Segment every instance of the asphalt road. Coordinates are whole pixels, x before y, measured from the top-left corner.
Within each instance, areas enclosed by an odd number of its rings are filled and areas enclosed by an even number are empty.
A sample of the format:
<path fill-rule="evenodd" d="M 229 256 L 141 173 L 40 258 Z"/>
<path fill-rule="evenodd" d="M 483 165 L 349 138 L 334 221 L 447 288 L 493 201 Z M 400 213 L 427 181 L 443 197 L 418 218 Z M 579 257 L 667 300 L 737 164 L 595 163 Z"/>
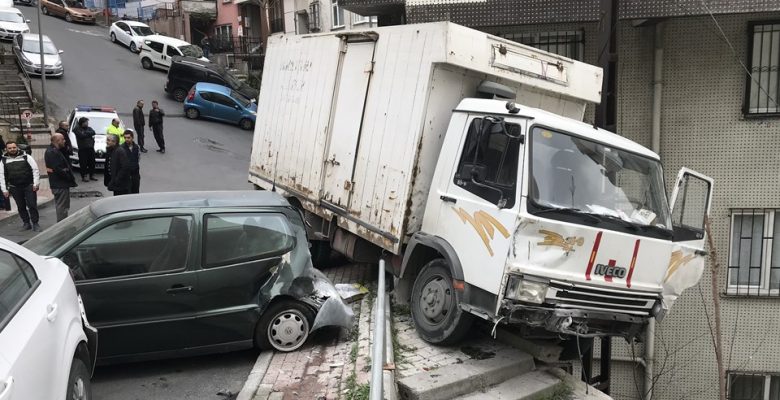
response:
<path fill-rule="evenodd" d="M 65 72 L 64 78 L 46 80 L 46 91 L 50 106 L 50 115 L 60 119 L 66 117 L 71 108 L 79 104 L 108 105 L 116 107 L 126 126 L 132 127 L 131 111 L 138 99 L 144 99 L 148 107 L 156 98 L 169 116 L 165 122 L 166 154 L 158 154 L 150 131 L 147 135 L 147 147 L 151 150 L 141 157 L 141 192 L 209 190 L 251 189 L 247 176 L 252 134 L 237 127 L 213 122 L 184 119 L 181 105 L 168 98 L 163 90 L 166 74 L 161 71 L 149 71 L 142 69 L 137 55 L 108 41 L 108 28 L 74 24 L 50 16 L 42 16 L 43 30 L 61 51 Z M 229 399 L 239 392 L 257 356 L 256 350 L 219 355 L 103 367 L 98 367 L 93 378 L 94 400 L 177 399 Z M 19 241 L 30 237 L 29 232 L 20 232 L 18 219 L 0 225 L 0 236 Z M 54 206 L 41 209 L 41 225 L 45 228 L 55 223 Z M 19 7 L 26 17 L 33 32 L 38 32 L 35 7 Z M 84 192 L 100 192 L 107 194 L 101 182 L 80 183 L 76 190 Z M 71 212 L 88 204 L 97 197 L 72 198 Z M 40 96 L 40 80 L 33 77 L 33 88 Z"/>

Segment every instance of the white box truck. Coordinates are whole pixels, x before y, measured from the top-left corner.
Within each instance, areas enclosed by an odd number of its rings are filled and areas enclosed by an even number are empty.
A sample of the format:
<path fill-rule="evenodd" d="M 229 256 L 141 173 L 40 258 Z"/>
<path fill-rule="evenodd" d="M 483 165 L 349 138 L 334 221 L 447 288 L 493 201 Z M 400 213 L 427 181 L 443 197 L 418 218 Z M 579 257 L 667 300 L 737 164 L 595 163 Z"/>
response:
<path fill-rule="evenodd" d="M 693 171 L 681 170 L 669 203 L 659 156 L 633 141 L 581 122 L 587 105 L 599 102 L 602 74 L 599 68 L 446 22 L 311 35 L 270 37 L 265 63 L 248 179 L 259 189 L 280 191 L 306 214 L 312 241 L 321 241 L 357 261 L 377 254 L 375 248 L 391 255 L 391 268 L 396 277 L 396 298 L 409 304 L 419 335 L 434 344 L 458 341 L 476 316 L 496 323 L 523 324 L 556 333 L 634 338 L 650 318 L 661 319 L 681 292 L 699 281 L 704 263 L 704 219 L 710 207 L 712 180 Z"/>

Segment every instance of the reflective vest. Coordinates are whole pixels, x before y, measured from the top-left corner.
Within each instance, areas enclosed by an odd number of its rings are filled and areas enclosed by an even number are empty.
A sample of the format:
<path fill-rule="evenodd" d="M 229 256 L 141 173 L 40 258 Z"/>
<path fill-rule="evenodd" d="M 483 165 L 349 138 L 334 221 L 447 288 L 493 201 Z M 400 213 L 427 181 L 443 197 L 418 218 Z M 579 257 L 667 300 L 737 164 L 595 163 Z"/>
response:
<path fill-rule="evenodd" d="M 116 127 L 112 124 L 110 124 L 106 132 L 108 134 L 116 135 L 118 137 L 119 145 L 123 144 L 125 141 L 123 134 L 124 134 L 124 130 L 122 128 Z"/>

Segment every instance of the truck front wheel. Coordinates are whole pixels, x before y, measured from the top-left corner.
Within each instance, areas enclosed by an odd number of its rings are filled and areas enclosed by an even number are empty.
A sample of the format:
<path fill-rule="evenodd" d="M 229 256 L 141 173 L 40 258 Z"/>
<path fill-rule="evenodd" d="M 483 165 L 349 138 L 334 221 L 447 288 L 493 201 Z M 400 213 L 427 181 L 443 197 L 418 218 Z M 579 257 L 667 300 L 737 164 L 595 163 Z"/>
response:
<path fill-rule="evenodd" d="M 435 259 L 426 264 L 414 281 L 411 298 L 411 313 L 418 333 L 422 339 L 430 343 L 443 345 L 457 343 L 468 331 L 473 321 L 473 316 L 461 310 L 459 296 L 453 287 L 451 274 L 447 262 L 443 259 Z"/>

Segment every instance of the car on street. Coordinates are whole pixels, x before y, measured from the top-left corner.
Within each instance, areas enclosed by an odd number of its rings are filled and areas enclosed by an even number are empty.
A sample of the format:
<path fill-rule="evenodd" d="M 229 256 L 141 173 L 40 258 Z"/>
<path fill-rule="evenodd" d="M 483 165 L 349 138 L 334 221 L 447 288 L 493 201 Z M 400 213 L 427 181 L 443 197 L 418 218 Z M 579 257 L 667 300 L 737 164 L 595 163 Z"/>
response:
<path fill-rule="evenodd" d="M 30 30 L 28 24 L 30 21 L 25 18 L 21 11 L 15 8 L 0 8 L 0 40 L 12 40 L 16 35 L 29 32 Z"/>
<path fill-rule="evenodd" d="M 96 13 L 88 9 L 81 1 L 75 0 L 39 0 L 42 14 L 60 17 L 64 18 L 67 22 L 77 22 L 91 24 L 96 24 Z"/>
<path fill-rule="evenodd" d="M 40 76 L 44 72 L 46 76 L 61 77 L 64 75 L 64 69 L 60 55 L 64 52 L 58 49 L 47 35 L 43 35 L 42 40 L 43 65 L 43 69 L 41 65 L 41 45 L 37 34 L 25 33 L 14 36 L 13 43 L 13 50 L 20 66 L 30 75 Z"/>
<path fill-rule="evenodd" d="M 90 380 L 96 359 L 97 333 L 86 318 L 83 307 L 67 265 L 55 258 L 40 256 L 8 240 L 0 238 L 0 400 L 54 399 L 91 399 Z"/>
<path fill-rule="evenodd" d="M 183 102 L 189 90 L 198 82 L 206 82 L 226 86 L 241 94 L 252 101 L 256 101 L 259 95 L 258 90 L 250 86 L 246 83 L 238 79 L 229 72 L 223 67 L 218 64 L 189 57 L 174 57 L 171 62 L 164 88 L 165 92 L 173 96 L 176 101 Z"/>
<path fill-rule="evenodd" d="M 15 4 L 18 4 L 26 6 L 31 6 L 35 5 L 34 0 L 13 0 L 14 5 Z"/>
<path fill-rule="evenodd" d="M 150 36 L 155 34 L 149 26 L 143 23 L 135 21 L 117 21 L 111 25 L 109 36 L 110 40 L 114 43 L 119 43 L 129 48 L 134 53 L 138 53 L 146 37 Z"/>
<path fill-rule="evenodd" d="M 98 200 L 26 242 L 23 246 L 40 254 L 59 258 L 70 267 L 91 322 L 100 332 L 98 364 L 221 352 L 257 347 L 290 352 L 302 346 L 311 332 L 323 326 L 351 326 L 352 313 L 329 280 L 312 266 L 302 213 L 279 194 L 267 191 L 154 193 L 118 196 Z"/>
<path fill-rule="evenodd" d="M 115 118 L 120 120 L 120 129 L 125 130 L 124 124 L 114 108 L 109 106 L 101 106 L 79 105 L 72 110 L 67 119 L 69 126 L 68 138 L 73 148 L 73 152 L 70 156 L 71 165 L 77 168 L 80 168 L 78 153 L 78 145 L 74 131 L 78 124 L 80 118 L 85 117 L 89 119 L 89 126 L 96 132 L 94 150 L 95 148 L 95 168 L 99 170 L 105 168 L 106 140 L 107 129 L 111 123 Z"/>
<path fill-rule="evenodd" d="M 178 56 L 184 56 L 191 57 L 205 61 L 210 61 L 203 56 L 202 49 L 198 46 L 194 45 L 182 40 L 161 35 L 150 35 L 145 38 L 139 52 L 139 58 L 144 69 L 161 69 L 166 70 L 170 67 L 172 58 Z"/>
<path fill-rule="evenodd" d="M 191 119 L 205 118 L 235 124 L 245 130 L 251 130 L 254 126 L 256 118 L 257 104 L 228 87 L 209 83 L 199 82 L 190 90 L 184 102 L 183 108 L 186 116 Z"/>

